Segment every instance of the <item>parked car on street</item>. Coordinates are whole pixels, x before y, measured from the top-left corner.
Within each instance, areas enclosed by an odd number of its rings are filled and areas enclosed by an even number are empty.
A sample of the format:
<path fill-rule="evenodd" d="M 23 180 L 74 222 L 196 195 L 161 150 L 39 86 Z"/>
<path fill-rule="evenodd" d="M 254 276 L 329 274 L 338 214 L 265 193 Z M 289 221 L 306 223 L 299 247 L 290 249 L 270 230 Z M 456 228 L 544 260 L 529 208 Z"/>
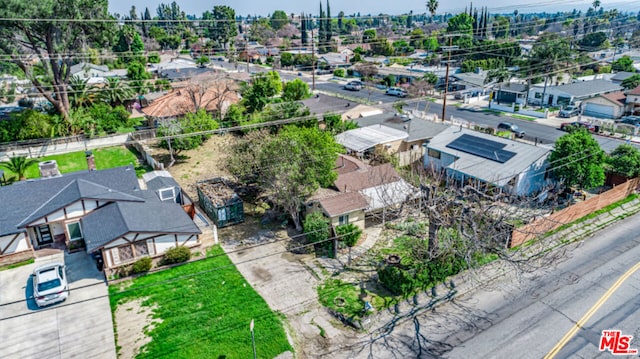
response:
<path fill-rule="evenodd" d="M 517 125 L 507 122 L 501 122 L 497 127 L 498 130 L 509 131 L 515 134 L 517 136 L 515 137 L 523 138 L 525 135 L 525 131 L 520 129 Z"/>
<path fill-rule="evenodd" d="M 559 117 L 564 118 L 568 118 L 579 115 L 580 113 L 580 108 L 576 106 L 572 105 L 566 107 L 559 111 Z"/>
<path fill-rule="evenodd" d="M 360 91 L 363 87 L 363 83 L 359 81 L 355 80 L 347 83 L 344 87 L 345 90 L 356 91 Z"/>
<path fill-rule="evenodd" d="M 33 280 L 33 296 L 38 307 L 42 307 L 67 300 L 69 294 L 68 289 L 67 277 L 65 271 L 65 265 L 57 262 L 44 265 L 36 268 L 32 274 Z"/>
<path fill-rule="evenodd" d="M 617 122 L 625 124 L 635 125 L 636 126 L 640 126 L 640 116 L 624 116 L 626 117 L 622 117 L 619 121 L 615 121 Z"/>
<path fill-rule="evenodd" d="M 404 89 L 396 87 L 391 87 L 386 90 L 385 94 L 400 97 L 405 97 L 408 95 L 406 91 Z"/>
<path fill-rule="evenodd" d="M 582 128 L 586 129 L 591 132 L 597 132 L 597 127 L 588 123 L 575 121 L 576 122 L 570 122 L 562 123 L 560 127 L 561 130 L 565 131 L 570 132 L 575 129 L 578 129 Z"/>

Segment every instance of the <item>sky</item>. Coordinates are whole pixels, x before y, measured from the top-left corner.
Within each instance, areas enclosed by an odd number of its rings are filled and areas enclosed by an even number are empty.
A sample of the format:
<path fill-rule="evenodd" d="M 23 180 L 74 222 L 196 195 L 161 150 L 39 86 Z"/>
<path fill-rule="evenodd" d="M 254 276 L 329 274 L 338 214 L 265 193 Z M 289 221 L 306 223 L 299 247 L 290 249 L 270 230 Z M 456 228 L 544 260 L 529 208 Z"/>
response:
<path fill-rule="evenodd" d="M 276 10 L 283 10 L 288 14 L 292 13 L 299 14 L 303 12 L 317 15 L 319 11 L 319 0 L 309 0 L 219 0 L 214 2 L 186 0 L 176 0 L 176 2 L 185 13 L 200 16 L 204 11 L 212 9 L 214 5 L 228 5 L 236 11 L 236 16 L 259 15 L 266 16 Z M 574 8 L 585 11 L 591 4 L 592 0 L 479 0 L 472 1 L 456 0 L 439 0 L 438 13 L 447 12 L 455 14 L 461 12 L 472 2 L 475 7 L 487 6 L 491 13 L 512 13 L 516 8 L 520 13 L 568 11 Z M 426 13 L 425 0 L 395 0 L 391 1 L 369 0 L 352 0 L 342 1 L 330 0 L 331 14 L 334 18 L 341 10 L 347 15 L 355 14 L 359 12 L 363 15 L 370 14 L 375 15 L 382 13 L 397 15 L 411 12 L 416 13 Z M 170 4 L 173 0 L 109 0 L 109 12 L 123 15 L 128 14 L 131 6 L 135 6 L 138 14 L 144 11 L 145 7 L 149 7 L 152 17 L 156 15 L 156 9 L 160 3 Z M 601 5 L 605 10 L 615 8 L 621 11 L 629 11 L 636 12 L 640 11 L 640 0 L 601 0 Z M 327 0 L 321 0 L 324 8 Z"/>

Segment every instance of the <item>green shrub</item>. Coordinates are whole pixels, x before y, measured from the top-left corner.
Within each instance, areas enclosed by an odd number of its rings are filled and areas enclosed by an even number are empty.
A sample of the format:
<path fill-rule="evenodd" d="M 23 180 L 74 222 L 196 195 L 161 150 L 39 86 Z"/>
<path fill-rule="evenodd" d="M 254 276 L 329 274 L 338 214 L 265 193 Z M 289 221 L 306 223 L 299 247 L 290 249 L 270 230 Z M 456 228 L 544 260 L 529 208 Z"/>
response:
<path fill-rule="evenodd" d="M 132 267 L 131 270 L 131 274 L 134 274 L 141 273 L 149 271 L 152 267 L 152 259 L 149 257 L 143 257 L 135 262 Z"/>
<path fill-rule="evenodd" d="M 171 248 L 166 251 L 163 258 L 163 264 L 172 264 L 184 262 L 188 261 L 190 259 L 191 255 L 189 248 L 182 246 L 176 246 L 178 247 Z"/>
<path fill-rule="evenodd" d="M 346 76 L 346 72 L 345 69 L 341 68 L 334 70 L 334 76 L 339 77 L 344 77 Z"/>
<path fill-rule="evenodd" d="M 161 59 L 158 53 L 157 52 L 153 52 L 148 55 L 148 62 L 151 63 L 160 63 L 161 61 Z"/>
<path fill-rule="evenodd" d="M 394 266 L 389 266 L 387 265 L 377 270 L 379 280 L 381 284 L 395 295 L 408 295 L 416 286 L 413 273 L 406 271 Z"/>

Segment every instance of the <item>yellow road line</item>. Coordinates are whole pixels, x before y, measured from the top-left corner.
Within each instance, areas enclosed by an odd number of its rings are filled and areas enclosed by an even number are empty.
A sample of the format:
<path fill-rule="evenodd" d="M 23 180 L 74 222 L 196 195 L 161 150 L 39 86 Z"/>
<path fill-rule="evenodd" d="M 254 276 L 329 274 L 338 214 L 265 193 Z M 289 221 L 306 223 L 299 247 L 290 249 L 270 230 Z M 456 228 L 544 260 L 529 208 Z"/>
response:
<path fill-rule="evenodd" d="M 583 316 L 564 336 L 552 349 L 544 358 L 547 359 L 553 359 L 558 353 L 572 338 L 603 304 L 607 301 L 626 279 L 627 279 L 636 271 L 640 268 L 640 262 L 639 262 L 622 275 L 600 298 Z"/>

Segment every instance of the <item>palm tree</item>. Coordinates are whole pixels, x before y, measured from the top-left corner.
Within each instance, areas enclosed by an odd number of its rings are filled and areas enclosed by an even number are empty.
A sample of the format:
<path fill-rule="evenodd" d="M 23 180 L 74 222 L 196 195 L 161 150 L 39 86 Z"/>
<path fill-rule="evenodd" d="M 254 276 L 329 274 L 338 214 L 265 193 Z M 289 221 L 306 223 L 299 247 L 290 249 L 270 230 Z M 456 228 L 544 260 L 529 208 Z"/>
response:
<path fill-rule="evenodd" d="M 70 101 L 71 107 L 77 108 L 78 107 L 90 107 L 96 100 L 96 93 L 94 87 L 88 85 L 88 79 L 83 79 L 78 76 L 74 76 L 69 80 L 69 85 L 71 88 Z"/>
<path fill-rule="evenodd" d="M 427 8 L 431 15 L 432 19 L 432 22 L 435 16 L 436 12 L 437 9 L 439 4 L 437 0 L 427 0 L 427 5 L 426 3 Z"/>
<path fill-rule="evenodd" d="M 18 175 L 19 180 L 26 180 L 26 172 L 28 168 L 37 163 L 34 159 L 29 159 L 24 156 L 15 156 L 11 157 L 9 161 L 0 163 L 0 166 Z"/>
<path fill-rule="evenodd" d="M 125 101 L 133 98 L 134 94 L 133 90 L 119 79 L 110 77 L 106 79 L 107 81 L 104 88 L 102 88 L 100 93 L 100 97 L 102 101 L 106 102 L 112 106 L 116 106 L 121 105 Z"/>
<path fill-rule="evenodd" d="M 562 38 L 558 35 L 553 33 L 545 33 L 534 43 L 528 59 L 526 68 L 529 73 L 528 80 L 530 80 L 530 76 L 543 76 L 545 80 L 544 88 L 542 93 L 541 106 L 544 106 L 544 99 L 546 92 L 547 84 L 549 79 L 554 77 L 562 62 L 569 60 L 571 57 L 571 51 L 569 43 L 566 38 Z"/>
<path fill-rule="evenodd" d="M 594 0 L 592 4 L 592 5 L 594 9 L 595 10 L 596 10 L 600 7 L 601 3 L 601 1 L 599 0 Z"/>

